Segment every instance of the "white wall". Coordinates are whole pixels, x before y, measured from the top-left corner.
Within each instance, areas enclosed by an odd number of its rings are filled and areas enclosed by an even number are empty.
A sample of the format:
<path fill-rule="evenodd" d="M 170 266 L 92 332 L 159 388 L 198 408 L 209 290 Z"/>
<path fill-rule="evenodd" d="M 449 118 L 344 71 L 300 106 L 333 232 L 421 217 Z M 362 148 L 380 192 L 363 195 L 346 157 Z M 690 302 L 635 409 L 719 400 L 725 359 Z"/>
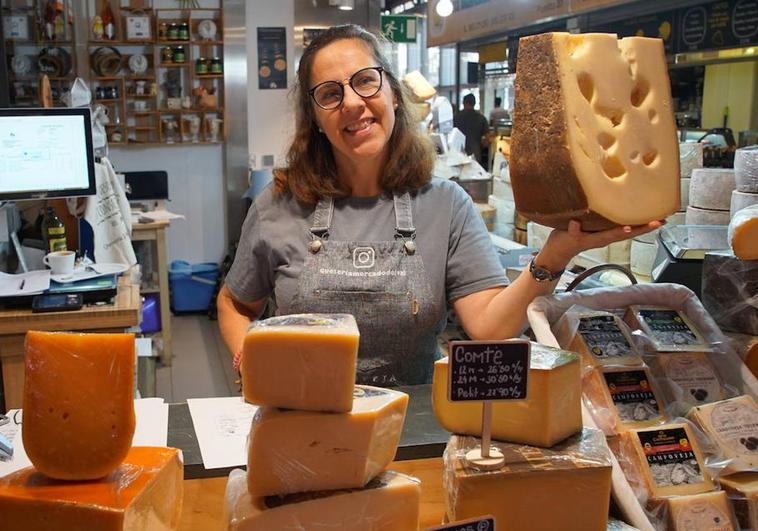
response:
<path fill-rule="evenodd" d="M 224 242 L 223 185 L 222 179 L 223 165 L 221 145 L 202 145 L 189 147 L 120 148 L 110 148 L 110 158 L 117 171 L 154 171 L 163 170 L 168 173 L 170 202 L 166 205 L 169 211 L 186 216 L 185 220 L 173 220 L 167 234 L 169 260 L 181 259 L 191 262 L 220 262 L 225 253 Z"/>

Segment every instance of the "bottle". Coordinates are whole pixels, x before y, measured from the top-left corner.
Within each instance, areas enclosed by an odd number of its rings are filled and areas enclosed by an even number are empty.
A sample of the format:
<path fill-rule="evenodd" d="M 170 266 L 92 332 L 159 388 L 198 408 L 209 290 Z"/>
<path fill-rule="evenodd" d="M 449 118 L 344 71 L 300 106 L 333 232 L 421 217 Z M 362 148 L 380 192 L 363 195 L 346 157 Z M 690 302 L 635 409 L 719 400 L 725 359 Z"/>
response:
<path fill-rule="evenodd" d="M 67 250 L 65 227 L 63 223 L 56 213 L 53 207 L 49 206 L 47 208 L 47 213 L 44 220 L 44 238 L 46 239 L 48 252 L 63 251 Z"/>

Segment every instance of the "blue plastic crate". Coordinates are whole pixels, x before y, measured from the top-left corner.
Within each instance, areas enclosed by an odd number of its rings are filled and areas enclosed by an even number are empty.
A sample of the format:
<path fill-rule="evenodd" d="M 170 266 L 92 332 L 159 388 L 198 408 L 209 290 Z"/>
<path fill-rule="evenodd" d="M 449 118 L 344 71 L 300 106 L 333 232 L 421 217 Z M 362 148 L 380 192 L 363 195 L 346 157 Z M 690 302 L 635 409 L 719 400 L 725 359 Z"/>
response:
<path fill-rule="evenodd" d="M 207 263 L 191 264 L 185 261 L 178 260 L 170 262 L 169 275 L 171 306 L 173 312 L 197 312 L 208 311 L 215 289 L 219 272 L 218 265 L 214 263 Z"/>

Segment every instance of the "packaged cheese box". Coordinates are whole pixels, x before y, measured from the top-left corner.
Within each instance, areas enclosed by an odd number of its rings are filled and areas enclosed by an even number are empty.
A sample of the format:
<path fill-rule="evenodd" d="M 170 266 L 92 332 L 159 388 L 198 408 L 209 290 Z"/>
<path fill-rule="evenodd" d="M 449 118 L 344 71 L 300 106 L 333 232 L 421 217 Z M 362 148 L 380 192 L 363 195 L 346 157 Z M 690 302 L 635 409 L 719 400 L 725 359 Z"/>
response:
<path fill-rule="evenodd" d="M 676 531 L 739 531 L 733 513 L 728 497 L 724 491 L 717 491 L 684 496 L 675 496 L 667 498 L 650 500 L 649 509 L 661 523 L 668 523 L 666 529 Z"/>
<path fill-rule="evenodd" d="M 602 432 L 592 428 L 584 428 L 581 432 L 550 448 L 541 448 L 493 441 L 493 446 L 502 452 L 506 460 L 501 468 L 494 470 L 481 470 L 466 461 L 466 453 L 482 444 L 479 438 L 455 435 L 450 438 L 444 453 L 444 474 L 443 479 L 447 516 L 451 522 L 486 515 L 494 515 L 498 531 L 550 530 L 573 531 L 606 531 L 611 487 L 611 457 Z"/>
<path fill-rule="evenodd" d="M 721 355 L 701 352 L 673 352 L 671 353 L 662 353 L 650 360 L 654 375 L 658 376 L 664 390 L 665 399 L 673 415 L 684 415 L 694 406 L 715 402 L 726 398 L 731 389 L 725 385 L 712 359 Z"/>
<path fill-rule="evenodd" d="M 629 307 L 625 319 L 631 328 L 640 330 L 646 334 L 658 352 L 695 351 L 710 351 L 711 347 L 694 325 L 683 312 L 675 309 L 658 306 L 640 306 L 634 305 Z"/>
<path fill-rule="evenodd" d="M 726 466 L 725 473 L 730 473 L 746 471 L 758 471 L 758 407 L 754 399 L 749 394 L 730 399 L 695 407 L 688 413 L 687 418 L 692 421 L 712 439 L 719 447 L 723 456 L 729 460 Z"/>
<path fill-rule="evenodd" d="M 641 366 L 643 362 L 634 345 L 625 324 L 615 315 L 609 312 L 569 309 L 561 318 L 555 326 L 557 337 L 562 348 L 580 353 L 584 365 L 592 367 L 614 365 Z"/>

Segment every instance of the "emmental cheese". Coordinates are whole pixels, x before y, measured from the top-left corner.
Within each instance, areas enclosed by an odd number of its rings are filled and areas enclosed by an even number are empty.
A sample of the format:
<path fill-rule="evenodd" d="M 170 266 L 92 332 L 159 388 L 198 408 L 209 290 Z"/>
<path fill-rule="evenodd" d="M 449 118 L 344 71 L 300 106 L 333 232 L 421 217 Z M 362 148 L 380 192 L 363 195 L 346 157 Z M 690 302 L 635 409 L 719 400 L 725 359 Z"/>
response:
<path fill-rule="evenodd" d="M 666 496 L 696 494 L 713 490 L 715 486 L 704 465 L 703 455 L 688 424 L 668 424 L 653 428 L 627 431 L 620 436 L 619 441 L 621 452 L 624 458 L 619 460 L 625 469 L 625 474 L 631 485 L 645 491 L 649 497 L 656 498 Z"/>
<path fill-rule="evenodd" d="M 30 466 L 0 479 L 0 529 L 12 531 L 79 531 L 86 530 L 109 531 L 166 531 L 178 529 L 182 512 L 183 490 L 183 467 L 180 450 L 172 448 L 133 447 L 120 465 L 105 477 L 94 481 L 65 481 L 50 479 Z"/>
<path fill-rule="evenodd" d="M 522 401 L 496 401 L 492 403 L 492 437 L 497 440 L 549 447 L 581 430 L 581 381 L 579 361 L 576 354 L 532 343 L 528 385 L 528 398 Z M 444 358 L 435 362 L 432 391 L 432 405 L 436 418 L 443 428 L 453 433 L 481 436 L 482 424 L 482 402 L 467 401 L 453 402 L 448 399 L 449 358 Z"/>
<path fill-rule="evenodd" d="M 696 407 L 690 411 L 687 417 L 710 436 L 711 440 L 716 443 L 721 450 L 723 457 L 729 460 L 727 464 L 725 473 L 731 473 L 743 471 L 758 471 L 758 407 L 754 399 L 748 395 L 744 395 L 735 398 Z"/>
<path fill-rule="evenodd" d="M 709 350 L 710 346 L 697 328 L 684 313 L 675 309 L 658 306 L 642 306 L 634 305 L 629 307 L 624 319 L 631 328 L 642 330 L 649 337 L 657 351 L 661 352 L 684 351 L 702 351 Z"/>
<path fill-rule="evenodd" d="M 249 440 L 248 469 L 253 472 L 248 476 L 250 494 L 254 496 L 280 495 L 300 492 L 362 487 L 381 472 L 394 458 L 403 426 L 409 395 L 393 390 L 359 385 L 355 387 L 355 397 L 352 411 L 344 414 L 333 414 L 262 407 L 257 411 L 252 423 Z"/>
<path fill-rule="evenodd" d="M 511 174 L 518 212 L 530 219 L 544 225 L 565 229 L 570 219 L 579 219 L 584 230 L 601 230 L 617 225 L 639 225 L 662 219 L 679 210 L 680 194 L 679 152 L 664 50 L 662 40 L 638 37 L 619 39 L 614 34 L 588 34 L 549 33 L 520 38 L 518 59 L 512 141 Z"/>
<path fill-rule="evenodd" d="M 56 479 L 81 480 L 101 478 L 117 467 L 128 454 L 135 428 L 134 398 L 135 344 L 133 334 L 76 334 L 39 332 L 29 331 L 26 337 L 22 435 L 24 447 L 29 458 L 38 471 Z"/>
<path fill-rule="evenodd" d="M 607 312 L 567 312 L 561 318 L 556 326 L 562 345 L 569 350 L 580 353 L 584 364 L 594 367 L 608 365 L 642 366 L 642 359 L 634 346 L 625 324 L 616 316 Z"/>
<path fill-rule="evenodd" d="M 245 472 L 237 469 L 231 472 L 226 489 L 226 518 L 229 531 L 318 530 L 363 531 L 415 531 L 418 527 L 420 495 L 420 482 L 415 478 L 391 471 L 385 471 L 362 489 L 328 491 L 280 496 L 261 497 L 250 494 L 247 489 L 248 479 Z"/>
<path fill-rule="evenodd" d="M 352 407 L 352 395 L 356 372 L 356 364 L 359 341 L 359 333 L 354 317 L 346 314 L 298 314 L 281 316 L 254 322 L 246 335 L 240 369 L 245 400 L 256 405 L 314 411 L 349 412 Z"/>
<path fill-rule="evenodd" d="M 664 508 L 669 525 L 667 529 L 671 531 L 738 531 L 726 493 L 722 491 L 717 491 L 686 496 L 677 496 L 653 501 L 652 505 Z"/>
<path fill-rule="evenodd" d="M 728 239 L 736 257 L 742 260 L 758 260 L 758 205 L 752 205 L 736 212 L 729 225 L 728 232 Z"/>
<path fill-rule="evenodd" d="M 718 478 L 720 485 L 727 493 L 733 505 L 740 528 L 744 530 L 758 531 L 758 473 L 752 473 L 746 472 Z"/>
<path fill-rule="evenodd" d="M 447 496 L 445 500 L 447 516 L 451 522 L 489 514 L 495 517 L 498 531 L 551 530 L 572 531 L 605 531 L 611 487 L 611 456 L 601 431 L 585 427 L 581 432 L 549 449 L 493 442 L 493 446 L 499 449 L 505 457 L 505 464 L 500 469 L 484 471 L 470 466 L 465 459 L 465 454 L 482 443 L 478 438 L 453 435 L 447 445 L 444 455 L 444 469 L 443 482 Z"/>

